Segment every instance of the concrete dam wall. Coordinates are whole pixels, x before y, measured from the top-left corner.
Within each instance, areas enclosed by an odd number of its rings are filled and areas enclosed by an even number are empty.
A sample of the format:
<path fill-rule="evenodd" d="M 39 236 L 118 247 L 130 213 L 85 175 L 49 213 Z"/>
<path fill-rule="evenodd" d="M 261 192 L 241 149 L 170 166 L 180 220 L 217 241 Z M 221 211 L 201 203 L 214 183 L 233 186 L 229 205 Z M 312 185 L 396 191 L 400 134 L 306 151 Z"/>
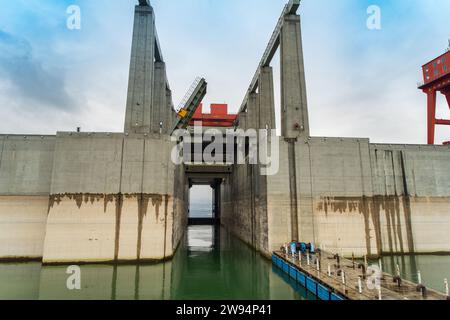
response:
<path fill-rule="evenodd" d="M 60 132 L 53 136 L 0 135 L 0 259 L 39 259 L 46 263 L 87 263 L 141 261 L 159 261 L 171 258 L 183 237 L 187 226 L 190 186 L 214 182 L 215 211 L 219 211 L 221 223 L 242 240 L 268 257 L 283 244 L 295 240 L 310 242 L 345 255 L 369 255 L 450 252 L 450 148 L 441 146 L 371 144 L 368 139 L 310 137 L 305 74 L 302 49 L 300 16 L 296 14 L 299 0 L 292 0 L 284 9 L 242 104 L 232 129 L 272 130 L 276 128 L 273 73 L 270 63 L 276 51 L 280 48 L 281 92 L 281 137 L 276 137 L 280 149 L 271 157 L 279 157 L 279 170 L 273 175 L 261 175 L 262 165 L 221 163 L 215 168 L 203 163 L 197 166 L 190 163 L 177 165 L 172 162 L 171 153 L 175 143 L 171 141 L 172 125 L 177 119 L 162 53 L 156 31 L 154 10 L 146 1 L 136 5 L 124 133 L 96 133 Z"/>
<path fill-rule="evenodd" d="M 12 259 L 42 258 L 45 263 L 117 261 L 150 260 L 162 260 L 171 257 L 183 234 L 186 221 L 185 192 L 184 171 L 173 165 L 169 157 L 173 142 L 158 136 L 111 134 L 58 133 L 57 137 L 2 137 L 2 151 L 0 173 L 0 219 L 1 236 L 0 257 Z M 181 183 L 175 186 L 174 180 Z"/>
<path fill-rule="evenodd" d="M 49 203 L 49 195 L 53 165 L 54 146 L 55 148 L 55 136 L 28 136 L 0 135 L 0 258 L 41 258 L 43 254 L 43 248 Z"/>
<path fill-rule="evenodd" d="M 287 142 L 280 140 L 280 171 L 276 176 L 261 177 L 257 166 L 248 165 L 236 166 L 232 177 L 225 183 L 222 220 L 236 235 L 268 256 L 274 250 L 293 239 L 314 243 L 345 255 L 367 255 L 450 252 L 450 150 L 443 146 L 386 145 L 370 144 L 367 139 L 310 138 L 296 143 L 294 174 L 289 168 Z M 294 202 L 299 227 L 292 228 L 291 209 Z M 294 177 L 296 182 L 296 198 L 293 202 L 289 181 Z M 293 229 L 297 230 L 298 234 L 292 234 Z"/>

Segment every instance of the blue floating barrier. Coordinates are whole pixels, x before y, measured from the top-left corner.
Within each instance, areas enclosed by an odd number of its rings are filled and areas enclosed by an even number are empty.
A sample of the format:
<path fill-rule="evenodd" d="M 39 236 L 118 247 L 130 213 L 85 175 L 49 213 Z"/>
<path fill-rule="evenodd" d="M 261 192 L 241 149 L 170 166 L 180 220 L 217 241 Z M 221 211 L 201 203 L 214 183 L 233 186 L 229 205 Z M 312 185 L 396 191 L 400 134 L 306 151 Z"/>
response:
<path fill-rule="evenodd" d="M 297 272 L 295 268 L 291 266 L 290 269 L 290 270 L 289 274 L 291 278 L 296 279 L 297 277 Z"/>
<path fill-rule="evenodd" d="M 285 262 L 283 262 L 283 268 L 282 268 L 285 273 L 288 274 L 289 272 L 289 265 Z"/>
<path fill-rule="evenodd" d="M 297 281 L 304 287 L 306 287 L 306 278 L 305 274 L 299 271 L 297 271 Z"/>
<path fill-rule="evenodd" d="M 280 258 L 277 263 L 277 266 L 281 269 L 283 269 L 283 262 Z"/>
<path fill-rule="evenodd" d="M 324 286 L 320 284 L 318 284 L 317 287 L 317 295 L 320 300 L 330 301 L 330 291 Z"/>
<path fill-rule="evenodd" d="M 341 301 L 345 300 L 345 299 L 334 293 L 331 293 L 331 300 L 334 301 Z"/>
<path fill-rule="evenodd" d="M 312 278 L 308 277 L 306 279 L 306 288 L 312 293 L 317 296 L 317 283 Z"/>

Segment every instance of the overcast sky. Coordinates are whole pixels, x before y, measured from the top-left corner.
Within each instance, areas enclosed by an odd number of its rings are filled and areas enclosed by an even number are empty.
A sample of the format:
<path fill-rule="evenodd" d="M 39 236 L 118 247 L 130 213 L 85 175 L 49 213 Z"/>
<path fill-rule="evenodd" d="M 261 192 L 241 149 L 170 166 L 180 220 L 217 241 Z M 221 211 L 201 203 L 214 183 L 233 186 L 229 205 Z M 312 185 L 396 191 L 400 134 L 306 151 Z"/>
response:
<path fill-rule="evenodd" d="M 417 82 L 421 80 L 420 66 L 445 51 L 450 34 L 450 0 L 303 0 L 300 10 L 302 25 L 311 129 L 312 136 L 333 136 L 368 137 L 373 142 L 402 143 L 426 143 L 426 96 L 417 89 Z M 118 132 L 123 130 L 134 8 L 138 0 L 0 0 L 0 133 L 28 133 L 53 134 L 57 131 L 73 130 L 79 125 L 86 131 Z M 229 103 L 231 111 L 237 111 L 286 0 L 152 0 L 156 13 L 156 22 L 176 106 L 196 76 L 204 76 L 209 84 L 209 91 L 204 103 Z M 366 29 L 367 6 L 375 4 L 382 9 L 382 30 L 376 31 Z M 71 3 L 81 7 L 81 30 L 67 30 L 66 25 L 66 9 Z M 450 128 L 439 128 L 437 141 L 450 140 Z M 450 118 L 450 112 L 441 98 L 437 116 Z M 279 88 L 279 70 L 277 57 L 273 63 L 276 73 L 276 88 Z"/>

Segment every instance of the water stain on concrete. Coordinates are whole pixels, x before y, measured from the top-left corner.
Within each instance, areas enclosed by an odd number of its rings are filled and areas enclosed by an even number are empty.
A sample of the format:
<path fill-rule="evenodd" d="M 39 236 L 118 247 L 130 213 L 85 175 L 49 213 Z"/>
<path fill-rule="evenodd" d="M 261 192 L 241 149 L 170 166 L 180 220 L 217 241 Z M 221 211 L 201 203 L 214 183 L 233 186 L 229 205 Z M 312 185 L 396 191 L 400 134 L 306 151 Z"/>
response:
<path fill-rule="evenodd" d="M 114 203 L 115 201 L 115 199 L 116 195 L 104 195 L 104 213 L 106 213 L 108 204 L 110 203 Z"/>
<path fill-rule="evenodd" d="M 61 204 L 64 199 L 75 201 L 76 205 L 80 210 L 84 203 L 92 205 L 96 202 L 103 200 L 103 210 L 106 214 L 109 203 L 115 203 L 115 219 L 114 260 L 118 260 L 119 253 L 120 229 L 123 207 L 124 196 L 127 199 L 136 198 L 138 203 L 138 219 L 137 232 L 138 236 L 137 243 L 137 255 L 138 261 L 141 257 L 143 224 L 144 218 L 147 214 L 150 201 L 155 209 L 155 219 L 156 223 L 160 223 L 160 212 L 164 196 L 164 220 L 166 225 L 165 227 L 167 230 L 167 220 L 169 199 L 169 195 L 151 194 L 128 194 L 124 195 L 120 194 L 57 194 L 49 196 L 48 214 L 50 213 L 51 209 Z"/>
<path fill-rule="evenodd" d="M 380 196 L 368 197 L 362 196 L 360 197 L 325 197 L 321 198 L 316 208 L 317 212 L 325 212 L 326 217 L 331 213 L 349 214 L 356 213 L 363 215 L 367 251 L 370 256 L 372 253 L 372 228 L 374 232 L 377 254 L 381 254 L 387 249 L 383 247 L 382 236 L 381 214 L 384 213 L 386 222 L 386 232 L 388 240 L 388 253 L 413 253 L 414 249 L 413 245 L 409 244 L 407 250 L 405 247 L 403 233 L 406 229 L 408 242 L 413 242 L 412 236 L 411 223 L 407 220 L 411 221 L 411 203 L 409 197 L 399 196 Z M 401 211 L 405 216 L 405 226 L 401 221 Z"/>
<path fill-rule="evenodd" d="M 167 195 L 164 196 L 165 200 L 165 204 L 164 215 L 165 216 L 164 221 L 164 259 L 166 258 L 167 236 L 167 222 L 168 212 L 169 196 Z M 172 214 L 173 216 L 173 211 Z"/>
<path fill-rule="evenodd" d="M 115 209 L 116 207 L 115 214 L 116 221 L 115 224 L 115 236 L 114 255 L 114 260 L 117 261 L 118 259 L 119 254 L 120 234 L 121 219 L 122 215 L 123 201 L 123 194 L 119 194 L 115 196 L 115 205 L 116 203 Z"/>
<path fill-rule="evenodd" d="M 141 258 L 142 242 L 142 238 L 143 222 L 144 218 L 147 214 L 148 206 L 151 195 L 140 194 L 137 198 L 138 204 L 138 229 L 137 250 L 137 259 L 140 260 Z"/>
<path fill-rule="evenodd" d="M 56 205 L 54 204 L 58 205 L 60 204 L 62 200 L 62 196 L 60 195 L 50 195 L 49 198 L 48 210 L 47 214 L 49 214 L 51 209 Z"/>
<path fill-rule="evenodd" d="M 411 212 L 410 191 L 408 187 L 407 177 L 406 170 L 406 156 L 403 150 L 400 154 L 400 158 L 402 173 L 403 182 L 404 190 L 405 197 L 403 197 L 403 207 L 405 208 L 404 213 L 407 235 L 408 246 L 409 252 L 415 252 L 415 248 L 412 229 Z M 412 172 L 412 174 L 415 182 L 414 169 Z"/>

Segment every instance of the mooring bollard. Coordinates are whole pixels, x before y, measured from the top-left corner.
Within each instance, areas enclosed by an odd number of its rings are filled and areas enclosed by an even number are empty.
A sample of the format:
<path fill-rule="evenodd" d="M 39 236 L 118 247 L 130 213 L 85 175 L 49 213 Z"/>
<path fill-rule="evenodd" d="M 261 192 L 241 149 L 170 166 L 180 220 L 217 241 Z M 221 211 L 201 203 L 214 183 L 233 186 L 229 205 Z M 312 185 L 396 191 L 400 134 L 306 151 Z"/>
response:
<path fill-rule="evenodd" d="M 359 293 L 362 294 L 362 282 L 361 277 L 358 277 L 358 285 Z"/>
<path fill-rule="evenodd" d="M 400 287 L 401 289 L 402 283 L 401 274 L 400 272 L 400 268 L 398 264 L 396 266 L 396 275 L 393 279 L 394 283 L 396 283 L 399 289 Z"/>
<path fill-rule="evenodd" d="M 352 254 L 352 266 L 354 270 L 355 268 L 355 257 L 353 252 Z"/>
<path fill-rule="evenodd" d="M 422 283 L 422 278 L 420 270 L 419 270 L 417 274 L 418 280 L 418 282 L 417 291 L 421 293 L 423 298 L 426 298 L 427 296 L 427 289 Z"/>
<path fill-rule="evenodd" d="M 444 280 L 445 291 L 447 298 L 448 301 L 450 297 L 449 294 L 449 288 L 448 279 L 447 278 L 445 279 Z"/>

